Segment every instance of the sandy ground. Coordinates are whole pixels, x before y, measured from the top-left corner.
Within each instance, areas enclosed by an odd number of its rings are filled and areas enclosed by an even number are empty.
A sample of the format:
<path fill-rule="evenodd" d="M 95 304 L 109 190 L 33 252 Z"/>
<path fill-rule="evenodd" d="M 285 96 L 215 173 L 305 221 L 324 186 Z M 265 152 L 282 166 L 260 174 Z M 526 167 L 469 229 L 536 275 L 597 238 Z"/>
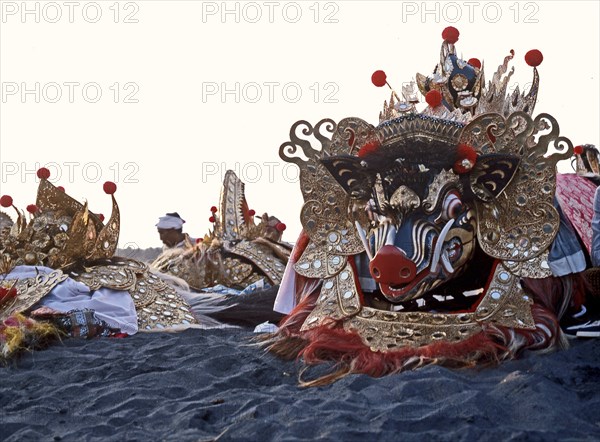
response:
<path fill-rule="evenodd" d="M 46 350 L 24 355 L 19 361 L 0 369 L 0 439 L 10 441 L 44 440 L 113 441 L 343 440 L 348 441 L 426 440 L 499 441 L 600 440 L 600 340 L 576 340 L 570 350 L 546 355 L 529 355 L 496 368 L 480 370 L 452 370 L 435 366 L 378 379 L 362 376 L 350 376 L 330 386 L 305 389 L 297 386 L 300 363 L 281 361 L 248 344 L 254 335 L 246 329 L 229 330 L 189 330 L 174 334 L 161 333 L 141 334 L 123 339 L 67 340 Z M 311 374 L 322 373 L 325 367 L 320 367 Z"/>

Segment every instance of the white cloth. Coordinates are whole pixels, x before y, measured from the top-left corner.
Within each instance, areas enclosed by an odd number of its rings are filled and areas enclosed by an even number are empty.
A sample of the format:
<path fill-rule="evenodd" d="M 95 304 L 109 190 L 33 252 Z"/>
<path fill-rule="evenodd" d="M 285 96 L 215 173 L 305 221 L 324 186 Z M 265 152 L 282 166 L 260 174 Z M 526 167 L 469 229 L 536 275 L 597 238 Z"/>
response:
<path fill-rule="evenodd" d="M 56 286 L 32 308 L 45 306 L 64 313 L 73 310 L 89 309 L 94 311 L 97 317 L 107 323 L 112 327 L 119 328 L 121 332 L 132 335 L 138 332 L 137 317 L 133 300 L 127 291 L 117 291 L 105 288 L 91 292 L 87 286 L 72 279 L 68 278 Z M 5 278 L 10 279 L 18 279 L 35 277 L 39 273 L 47 274 L 53 272 L 50 268 L 39 266 L 17 266 Z"/>
<path fill-rule="evenodd" d="M 157 228 L 162 229 L 181 229 L 185 221 L 181 218 L 169 215 L 166 215 L 159 218 L 159 222 L 156 225 Z"/>
<path fill-rule="evenodd" d="M 268 322 L 268 321 L 260 324 L 255 327 L 254 332 L 255 333 L 273 333 L 277 332 L 279 328 L 274 324 Z"/>
<path fill-rule="evenodd" d="M 296 305 L 296 273 L 293 267 L 293 264 L 290 259 L 287 264 L 284 273 L 274 304 L 273 310 L 279 313 L 286 314 L 286 315 L 290 313 Z"/>

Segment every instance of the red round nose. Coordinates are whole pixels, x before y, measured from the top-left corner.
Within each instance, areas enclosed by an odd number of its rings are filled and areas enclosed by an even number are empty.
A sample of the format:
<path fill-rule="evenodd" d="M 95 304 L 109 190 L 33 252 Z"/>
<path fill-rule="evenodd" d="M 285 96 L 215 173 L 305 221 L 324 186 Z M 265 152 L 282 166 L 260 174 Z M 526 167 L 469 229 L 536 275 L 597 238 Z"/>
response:
<path fill-rule="evenodd" d="M 385 245 L 379 249 L 375 257 L 369 264 L 370 272 L 376 282 L 388 285 L 395 285 L 406 284 L 413 280 L 416 276 L 416 267 L 414 263 L 406 257 L 402 251 L 393 245 Z"/>

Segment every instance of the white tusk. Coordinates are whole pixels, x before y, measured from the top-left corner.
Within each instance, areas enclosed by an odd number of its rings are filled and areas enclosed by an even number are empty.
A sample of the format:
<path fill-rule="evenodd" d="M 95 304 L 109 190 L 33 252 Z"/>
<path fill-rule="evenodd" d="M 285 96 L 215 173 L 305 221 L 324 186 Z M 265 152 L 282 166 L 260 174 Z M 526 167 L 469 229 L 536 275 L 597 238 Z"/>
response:
<path fill-rule="evenodd" d="M 447 273 L 452 274 L 454 271 L 454 269 L 447 256 L 447 252 L 445 251 L 441 256 L 441 261 L 443 266 Z"/>
<path fill-rule="evenodd" d="M 381 215 L 378 215 L 378 223 L 376 239 L 375 246 L 375 251 L 378 251 L 383 245 L 386 238 L 388 229 L 388 225 L 387 218 Z"/>
<path fill-rule="evenodd" d="M 370 260 L 373 260 L 372 252 L 371 251 L 364 231 L 362 227 L 358 221 L 355 221 L 355 225 L 357 229 L 360 238 L 362 242 L 366 252 Z"/>
<path fill-rule="evenodd" d="M 388 228 L 385 244 L 383 245 L 394 245 L 394 242 L 396 234 L 396 228 L 392 225 L 390 224 Z"/>
<path fill-rule="evenodd" d="M 437 240 L 435 248 L 431 265 L 431 272 L 433 273 L 437 272 L 438 265 L 441 255 L 441 251 L 445 238 L 453 224 L 455 220 L 451 218 L 447 223 L 442 230 Z"/>

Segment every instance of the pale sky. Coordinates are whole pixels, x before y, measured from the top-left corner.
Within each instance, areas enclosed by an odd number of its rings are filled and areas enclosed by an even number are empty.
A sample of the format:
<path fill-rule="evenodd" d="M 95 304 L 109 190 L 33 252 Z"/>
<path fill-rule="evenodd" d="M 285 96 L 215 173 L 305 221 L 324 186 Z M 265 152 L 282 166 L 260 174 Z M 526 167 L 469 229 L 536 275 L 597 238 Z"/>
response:
<path fill-rule="evenodd" d="M 439 60 L 442 30 L 451 24 L 461 31 L 456 51 L 466 59 L 476 57 L 483 61 L 488 80 L 511 49 L 515 49 L 513 84 L 523 87 L 532 79 L 532 70 L 522 59 L 529 49 L 541 49 L 545 59 L 539 69 L 541 85 L 535 114 L 548 112 L 558 120 L 562 133 L 576 144 L 599 143 L 599 1 L 474 2 L 324 1 L 223 2 L 142 0 L 132 1 L 92 1 L 0 1 L 0 194 L 10 194 L 21 209 L 35 201 L 37 167 L 46 165 L 53 173 L 51 180 L 79 200 L 88 199 L 91 211 L 110 215 L 110 199 L 101 189 L 105 180 L 115 181 L 121 213 L 121 245 L 160 246 L 154 223 L 166 212 L 178 211 L 186 221 L 185 231 L 199 237 L 209 230 L 210 206 L 217 205 L 222 178 L 227 168 L 236 170 L 245 183 L 249 208 L 277 216 L 289 226 L 283 238 L 293 243 L 301 228 L 299 217 L 302 201 L 294 167 L 279 160 L 278 147 L 289 138 L 289 129 L 296 120 L 304 119 L 314 124 L 324 118 L 360 117 L 374 124 L 390 90 L 371 85 L 371 72 L 382 68 L 399 94 L 402 83 L 414 79 L 416 73 L 429 74 Z"/>

